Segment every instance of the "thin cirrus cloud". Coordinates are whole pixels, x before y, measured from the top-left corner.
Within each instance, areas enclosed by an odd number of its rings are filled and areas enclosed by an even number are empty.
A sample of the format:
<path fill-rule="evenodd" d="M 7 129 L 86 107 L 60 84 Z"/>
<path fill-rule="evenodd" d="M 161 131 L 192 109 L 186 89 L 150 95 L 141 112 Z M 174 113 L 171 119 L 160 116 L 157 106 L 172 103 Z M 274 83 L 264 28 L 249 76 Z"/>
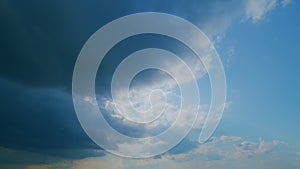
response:
<path fill-rule="evenodd" d="M 300 152 L 297 152 L 296 155 L 296 157 L 297 155 L 296 160 L 300 161 Z"/>

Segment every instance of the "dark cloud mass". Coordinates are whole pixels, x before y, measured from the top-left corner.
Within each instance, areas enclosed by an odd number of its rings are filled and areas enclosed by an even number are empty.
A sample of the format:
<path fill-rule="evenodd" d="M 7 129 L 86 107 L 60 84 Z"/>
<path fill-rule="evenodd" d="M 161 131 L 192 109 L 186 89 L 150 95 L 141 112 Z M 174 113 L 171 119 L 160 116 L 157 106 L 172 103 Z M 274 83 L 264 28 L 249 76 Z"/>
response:
<path fill-rule="evenodd" d="M 0 29 L 1 41 L 0 39 L 2 60 L 0 63 L 0 75 L 4 78 L 28 85 L 45 86 L 51 86 L 62 85 L 70 89 L 73 67 L 80 49 L 90 35 L 102 26 L 112 20 L 130 13 L 149 11 L 158 11 L 172 13 L 193 21 L 206 31 L 208 18 L 212 20 L 218 16 L 224 17 L 223 22 L 229 22 L 226 17 L 228 12 L 232 13 L 240 11 L 231 7 L 230 2 L 216 1 L 191 1 L 187 2 L 182 0 L 165 3 L 156 0 L 144 2 L 130 1 L 119 1 L 115 0 L 109 1 L 97 1 L 93 0 L 81 1 L 77 0 L 73 1 L 69 0 L 61 1 L 56 0 L 52 1 L 44 1 L 32 0 L 26 1 L 16 0 L 12 1 L 6 0 L 0 1 L 0 21 L 1 25 Z M 212 25 L 219 29 L 224 29 L 217 25 Z"/>
<path fill-rule="evenodd" d="M 73 66 L 76 60 L 78 54 L 83 44 L 93 32 L 115 17 L 111 11 L 122 11 L 111 1 L 53 1 L 7 1 L 5 0 L 0 2 L 0 19 L 1 25 L 0 29 L 1 37 L 1 55 L 3 59 L 0 63 L 0 75 L 7 79 L 28 85 L 44 85 L 48 86 L 59 85 L 63 85 L 69 87 L 71 81 Z"/>
<path fill-rule="evenodd" d="M 103 153 L 85 153 L 87 149 L 95 150 L 99 148 L 90 140 L 81 127 L 74 111 L 71 94 L 72 72 L 78 54 L 85 41 L 98 29 L 105 24 L 124 15 L 137 12 L 154 11 L 167 12 L 178 15 L 193 21 L 194 17 L 186 15 L 186 11 L 196 11 L 191 13 L 196 16 L 201 16 L 196 24 L 205 25 L 205 16 L 210 17 L 216 16 L 215 13 L 208 13 L 209 9 L 216 8 L 221 1 L 192 1 L 189 5 L 183 0 L 166 3 L 157 0 L 153 1 L 103 1 L 89 0 L 85 1 L 73 0 L 58 0 L 48 1 L 30 0 L 26 1 L 18 0 L 1 0 L 0 5 L 0 50 L 1 54 L 0 69 L 0 133 L 0 147 L 16 149 L 22 149 L 73 158 L 81 158 L 87 156 L 103 155 Z M 176 154 L 189 150 L 175 149 L 172 153 Z M 217 13 L 224 13 L 224 9 L 216 9 Z M 76 150 L 84 150 L 84 153 L 72 153 Z M 201 4 L 200 7 L 195 10 L 194 4 Z M 188 149 L 194 148 L 195 144 L 189 144 Z M 182 144 L 187 144 L 184 140 Z M 67 152 L 66 149 L 73 150 Z"/>
<path fill-rule="evenodd" d="M 118 17 L 122 12 L 121 3 L 117 3 L 112 1 L 57 1 L 38 1 L 34 0 L 26 1 L 11 1 L 5 0 L 0 2 L 0 47 L 1 51 L 0 74 L 0 104 L 1 108 L 0 119 L 1 134 L 0 139 L 0 147 L 15 149 L 35 151 L 43 153 L 73 158 L 82 158 L 86 156 L 104 155 L 94 151 L 100 148 L 90 140 L 81 127 L 76 117 L 74 110 L 70 91 L 71 87 L 72 73 L 77 56 L 82 46 L 91 34 L 106 23 Z"/>
<path fill-rule="evenodd" d="M 71 96 L 63 90 L 42 88 L 31 88 L 18 85 L 4 80 L 0 80 L 0 89 L 1 97 L 6 98 L 1 100 L 1 108 L 2 108 L 0 116 L 1 121 L 0 126 L 1 135 L 0 136 L 0 145 L 4 147 L 20 149 L 28 149 L 40 152 L 48 152 L 51 154 L 60 154 L 57 150 L 64 149 L 97 149 L 97 146 L 89 139 L 80 126 L 73 108 Z M 51 151 L 52 148 L 57 151 Z"/>

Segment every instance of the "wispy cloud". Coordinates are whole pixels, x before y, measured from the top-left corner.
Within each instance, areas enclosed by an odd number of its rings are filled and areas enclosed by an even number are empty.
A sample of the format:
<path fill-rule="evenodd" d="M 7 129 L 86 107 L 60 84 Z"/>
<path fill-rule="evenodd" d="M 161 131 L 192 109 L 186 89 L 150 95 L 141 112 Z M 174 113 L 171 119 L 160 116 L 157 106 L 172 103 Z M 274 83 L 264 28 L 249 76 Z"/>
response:
<path fill-rule="evenodd" d="M 296 159 L 298 161 L 300 161 L 300 152 L 297 152 L 296 155 L 297 156 Z"/>
<path fill-rule="evenodd" d="M 280 1 L 276 0 L 247 0 L 246 2 L 245 15 L 244 17 L 247 21 L 248 19 L 250 20 L 254 23 L 258 22 L 264 19 L 267 14 L 271 11 L 276 8 L 277 5 L 281 3 L 282 6 L 285 7 L 291 3 L 293 1 L 291 0 L 284 0 Z"/>
<path fill-rule="evenodd" d="M 270 11 L 276 7 L 277 1 L 278 0 L 248 0 L 246 4 L 246 9 L 245 18 L 248 19 L 252 20 L 255 23 L 263 19 L 264 19 L 265 15 Z"/>
<path fill-rule="evenodd" d="M 238 136 L 221 136 L 220 139 L 222 142 L 229 142 L 238 141 L 242 140 L 242 138 Z"/>
<path fill-rule="evenodd" d="M 281 3 L 283 7 L 285 7 L 291 3 L 292 3 L 292 0 L 282 0 Z"/>

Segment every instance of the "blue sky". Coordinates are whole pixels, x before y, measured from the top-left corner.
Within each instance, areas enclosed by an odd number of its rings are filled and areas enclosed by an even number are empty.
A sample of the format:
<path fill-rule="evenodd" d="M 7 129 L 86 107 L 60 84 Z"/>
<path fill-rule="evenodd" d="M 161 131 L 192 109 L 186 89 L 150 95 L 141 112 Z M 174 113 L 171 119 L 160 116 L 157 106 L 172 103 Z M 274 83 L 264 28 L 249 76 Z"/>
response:
<path fill-rule="evenodd" d="M 229 30 L 227 36 L 222 43 L 228 46 L 234 46 L 235 52 L 233 62 L 234 66 L 228 68 L 227 75 L 229 86 L 231 81 L 232 90 L 239 90 L 238 96 L 244 99 L 237 98 L 237 109 L 244 109 L 240 113 L 247 118 L 240 118 L 241 123 L 249 124 L 249 127 L 260 127 L 256 131 L 263 135 L 270 137 L 277 137 L 281 139 L 289 139 L 295 143 L 299 142 L 299 135 L 297 135 L 297 120 L 299 115 L 296 108 L 297 97 L 299 93 L 296 89 L 299 84 L 299 79 L 296 74 L 299 64 L 299 59 L 297 56 L 298 37 L 297 30 L 299 30 L 299 24 L 288 19 L 296 15 L 293 5 L 286 10 L 283 8 L 272 11 L 262 22 L 254 24 L 249 23 L 239 24 L 236 27 L 232 26 Z M 257 123 L 252 125 L 249 121 Z M 285 138 L 288 134 L 290 138 Z M 273 130 L 277 132 L 269 132 Z"/>
<path fill-rule="evenodd" d="M 209 169 L 226 168 L 280 168 L 295 169 L 300 167 L 300 130 L 298 101 L 300 81 L 300 52 L 299 45 L 300 35 L 299 10 L 300 2 L 295 0 L 278 0 L 208 1 L 186 1 L 182 0 L 170 1 L 149 1 L 145 2 L 129 1 L 73 1 L 69 0 L 44 2 L 34 1 L 4 1 L 0 1 L 0 30 L 1 38 L 0 87 L 1 110 L 0 115 L 0 168 L 39 168 L 43 169 L 54 168 L 93 168 L 97 169 L 132 168 L 205 168 Z M 122 16 L 138 12 L 148 12 L 150 11 L 170 13 L 186 19 L 199 27 L 210 39 L 214 44 L 224 65 L 227 84 L 227 100 L 223 117 L 212 138 L 204 144 L 199 144 L 197 141 L 201 128 L 200 124 L 194 127 L 189 135 L 177 146 L 164 154 L 151 158 L 137 160 L 122 158 L 106 152 L 92 141 L 82 129 L 76 117 L 72 101 L 72 74 L 76 59 L 83 45 L 92 34 L 107 23 Z M 190 55 L 185 47 L 170 38 L 152 35 L 142 35 L 129 38 L 117 45 L 108 53 L 97 74 L 96 89 L 98 102 L 108 122 L 122 133 L 137 137 L 155 134 L 169 125 L 168 121 L 160 124 L 159 128 L 134 125 L 120 119 L 113 106 L 109 87 L 114 69 L 127 55 L 137 50 L 150 47 L 158 47 L 187 55 L 187 62 Z M 133 86 L 143 99 L 147 93 L 143 93 L 140 89 L 147 90 L 149 86 L 156 88 L 162 84 L 174 84 L 168 75 L 153 71 L 141 73 L 134 81 Z M 209 81 L 208 76 L 195 66 L 195 70 L 199 73 L 199 86 L 203 103 L 203 112 L 207 111 L 210 98 Z M 172 105 L 177 105 L 177 87 L 170 95 Z M 170 107 L 169 111 L 175 111 L 177 107 Z"/>

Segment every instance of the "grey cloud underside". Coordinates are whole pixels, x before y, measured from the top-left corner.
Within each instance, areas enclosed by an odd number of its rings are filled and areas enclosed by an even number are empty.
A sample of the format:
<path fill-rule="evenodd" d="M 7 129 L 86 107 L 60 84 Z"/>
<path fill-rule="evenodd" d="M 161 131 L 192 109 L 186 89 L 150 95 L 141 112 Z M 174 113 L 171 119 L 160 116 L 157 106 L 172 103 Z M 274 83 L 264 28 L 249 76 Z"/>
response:
<path fill-rule="evenodd" d="M 0 29 L 1 41 L 1 57 L 6 58 L 0 62 L 0 74 L 2 77 L 28 85 L 41 86 L 53 86 L 62 85 L 70 89 L 73 67 L 80 49 L 89 36 L 96 30 L 107 22 L 121 15 L 120 6 L 114 5 L 116 3 L 112 1 L 91 1 L 87 2 L 83 1 L 46 1 L 42 2 L 33 0 L 29 1 L 7 1 L 5 0 L 0 2 L 0 19 L 1 25 Z M 119 12 L 114 15 L 110 10 Z"/>
<path fill-rule="evenodd" d="M 72 153 L 68 153 L 68 151 L 90 149 L 94 150 L 99 149 L 88 137 L 81 128 L 74 112 L 71 97 L 66 92 L 54 89 L 40 88 L 30 88 L 18 85 L 4 80 L 0 80 L 0 89 L 1 97 L 6 98 L 1 100 L 0 129 L 0 147 L 4 147 L 23 150 L 22 149 L 66 157 L 75 158 L 83 158 L 87 153 L 78 153 L 82 155 L 77 155 Z"/>
<path fill-rule="evenodd" d="M 0 75 L 6 78 L 22 84 L 40 86 L 54 86 L 61 85 L 70 89 L 73 68 L 78 54 L 82 46 L 91 34 L 108 22 L 124 15 L 137 12 L 154 11 L 165 12 L 177 15 L 186 19 L 192 22 L 198 26 L 213 39 L 213 35 L 222 34 L 235 18 L 241 18 L 246 7 L 247 1 L 195 0 L 187 1 L 181 0 L 171 1 L 167 3 L 158 0 L 146 1 L 122 1 L 118 0 L 108 1 L 70 1 L 72 0 L 60 1 L 56 0 L 52 1 L 42 2 L 34 0 L 26 1 L 17 0 L 15 1 L 4 0 L 0 2 L 0 13 L 1 57 L 6 58 L 0 62 Z"/>
<path fill-rule="evenodd" d="M 0 62 L 0 75 L 6 78 L 23 84 L 39 86 L 40 85 L 62 85 L 70 88 L 73 67 L 79 52 L 83 44 L 93 32 L 108 22 L 119 17 L 130 13 L 148 11 L 155 11 L 166 12 L 183 17 L 193 22 L 198 25 L 207 33 L 212 33 L 205 30 L 211 20 L 216 20 L 220 16 L 224 17 L 223 22 L 227 22 L 228 16 L 237 11 L 236 7 L 239 6 L 230 1 L 182 1 L 173 1 L 166 4 L 160 1 L 139 2 L 127 1 L 129 2 L 117 1 L 57 1 L 42 2 L 33 0 L 29 1 L 9 1 L 5 0 L 0 3 L 1 12 L 0 19 L 1 25 L 0 29 L 1 41 L 1 56 L 6 59 Z M 210 25 L 216 27 L 218 33 L 222 28 L 221 24 L 217 25 Z"/>

